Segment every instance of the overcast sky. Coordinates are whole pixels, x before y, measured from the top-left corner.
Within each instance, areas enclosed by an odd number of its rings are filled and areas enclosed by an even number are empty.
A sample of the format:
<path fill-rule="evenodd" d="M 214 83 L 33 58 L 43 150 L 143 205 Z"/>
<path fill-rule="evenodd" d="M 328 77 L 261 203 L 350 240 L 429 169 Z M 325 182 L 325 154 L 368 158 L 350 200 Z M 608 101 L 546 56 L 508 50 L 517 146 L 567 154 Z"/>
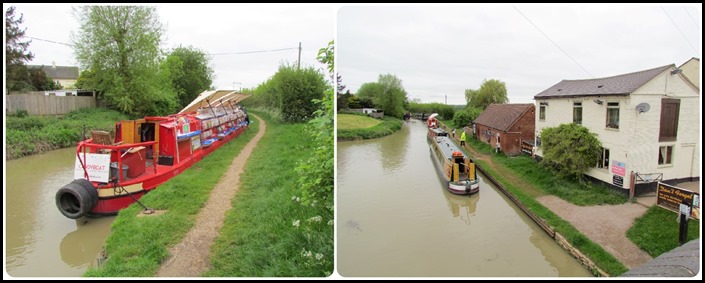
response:
<path fill-rule="evenodd" d="M 301 58 L 302 66 L 310 66 L 323 69 L 324 65 L 317 62 L 316 57 L 319 49 L 325 47 L 335 37 L 335 7 L 328 5 L 296 5 L 278 4 L 274 5 L 234 4 L 192 4 L 157 4 L 157 10 L 160 21 L 166 28 L 162 44 L 162 50 L 169 50 L 180 45 L 196 47 L 209 54 L 224 53 L 234 53 L 291 48 L 283 51 L 242 54 L 218 55 L 212 57 L 211 64 L 215 74 L 214 84 L 217 89 L 226 89 L 253 88 L 273 75 L 284 61 L 293 64 L 298 60 L 298 46 L 300 41 L 302 46 Z M 29 49 L 36 57 L 27 64 L 40 65 L 78 66 L 71 46 L 48 41 L 71 44 L 71 32 L 77 33 L 79 27 L 77 19 L 72 14 L 71 4 L 4 4 L 5 9 L 11 5 L 16 7 L 16 18 L 23 13 L 24 21 L 20 26 L 26 28 L 26 37 L 33 37 Z"/>
<path fill-rule="evenodd" d="M 533 96 L 564 79 L 584 79 L 606 77 L 649 69 L 670 64 L 680 65 L 693 57 L 701 58 L 702 4 L 611 5 L 607 4 L 571 5 L 444 5 L 343 6 L 337 13 L 336 66 L 344 85 L 354 93 L 366 82 L 376 82 L 380 74 L 392 74 L 401 79 L 410 99 L 419 99 L 423 102 L 444 102 L 447 96 L 447 104 L 465 104 L 464 89 L 479 89 L 484 79 L 497 79 L 505 82 L 509 100 L 513 103 L 534 103 Z"/>

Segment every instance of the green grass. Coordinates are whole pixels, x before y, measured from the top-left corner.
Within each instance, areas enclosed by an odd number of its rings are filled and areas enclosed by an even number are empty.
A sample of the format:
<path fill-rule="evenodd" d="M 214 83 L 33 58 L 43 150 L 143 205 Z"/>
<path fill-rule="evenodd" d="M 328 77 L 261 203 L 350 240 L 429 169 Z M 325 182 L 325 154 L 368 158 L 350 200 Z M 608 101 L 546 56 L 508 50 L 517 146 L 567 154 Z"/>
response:
<path fill-rule="evenodd" d="M 377 125 L 381 123 L 381 121 L 376 119 L 365 116 L 356 115 L 348 114 L 337 114 L 337 125 L 338 129 L 346 130 L 353 129 L 369 128 Z"/>
<path fill-rule="evenodd" d="M 82 140 L 85 126 L 87 136 L 90 130 L 102 130 L 109 131 L 114 130 L 116 121 L 128 119 L 128 117 L 120 112 L 103 108 L 86 108 L 73 111 L 63 116 L 34 116 L 24 117 L 6 116 L 6 151 L 8 160 L 39 153 L 55 149 L 75 146 L 78 141 Z"/>
<path fill-rule="evenodd" d="M 325 223 L 306 220 L 329 213 L 324 207 L 304 207 L 294 200 L 297 193 L 296 182 L 299 177 L 294 169 L 299 160 L 307 159 L 310 152 L 314 150 L 312 140 L 304 131 L 304 124 L 278 124 L 265 115 L 261 115 L 267 121 L 267 132 L 251 156 L 241 177 L 242 186 L 233 201 L 233 209 L 228 212 L 223 228 L 212 249 L 213 255 L 211 259 L 212 268 L 203 276 L 232 277 L 323 277 L 332 273 L 334 256 L 333 237 L 333 223 Z M 298 220 L 300 227 L 294 227 L 293 223 Z M 316 260 L 316 254 L 323 257 Z M 310 256 L 306 256 L 310 250 Z"/>
<path fill-rule="evenodd" d="M 627 232 L 627 237 L 638 246 L 654 258 L 679 246 L 679 224 L 676 220 L 679 214 L 657 206 L 652 206 L 644 215 L 636 219 L 633 225 Z M 687 241 L 699 238 L 699 233 L 700 229 L 699 224 L 699 220 L 689 219 L 688 224 Z"/>
<path fill-rule="evenodd" d="M 548 169 L 540 165 L 533 159 L 526 155 L 522 155 L 515 157 L 509 157 L 501 153 L 495 153 L 489 145 L 474 138 L 469 138 L 467 143 L 481 153 L 490 154 L 494 162 L 508 169 L 515 175 L 531 184 L 545 193 L 557 196 L 571 203 L 582 206 L 587 206 L 607 204 L 620 204 L 628 202 L 626 196 L 602 184 L 594 184 L 587 182 L 580 182 L 572 180 L 568 180 L 558 177 Z"/>
<path fill-rule="evenodd" d="M 401 128 L 402 120 L 393 117 L 385 116 L 382 120 L 382 122 L 374 126 L 367 128 L 357 128 L 345 129 L 337 128 L 337 140 L 349 140 L 370 139 L 385 136 L 393 133 Z M 341 114 L 337 114 L 338 123 L 341 123 L 341 116 L 349 116 L 358 117 L 358 115 Z M 374 120 L 373 118 L 367 118 Z"/>
<path fill-rule="evenodd" d="M 168 249 L 180 241 L 194 224 L 196 216 L 207 200 L 211 191 L 247 142 L 253 138 L 258 130 L 260 124 L 255 122 L 240 136 L 232 140 L 188 169 L 142 197 L 140 201 L 152 209 L 167 210 L 163 215 L 137 217 L 142 208 L 136 203 L 120 211 L 112 225 L 112 231 L 105 244 L 106 260 L 102 265 L 96 268 L 89 268 L 83 276 L 98 277 L 143 277 L 154 276 L 160 264 L 168 255 Z"/>

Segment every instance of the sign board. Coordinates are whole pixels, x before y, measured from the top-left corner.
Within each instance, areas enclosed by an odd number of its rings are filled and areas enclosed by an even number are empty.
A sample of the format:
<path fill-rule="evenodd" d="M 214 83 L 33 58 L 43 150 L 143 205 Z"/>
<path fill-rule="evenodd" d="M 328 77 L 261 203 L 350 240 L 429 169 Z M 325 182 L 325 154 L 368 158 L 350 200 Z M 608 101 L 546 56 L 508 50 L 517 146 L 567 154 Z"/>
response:
<path fill-rule="evenodd" d="M 107 183 L 109 181 L 110 163 L 110 154 L 104 154 L 86 153 L 85 156 L 85 160 L 83 160 L 85 154 L 79 154 L 75 160 L 74 179 L 86 178 L 84 174 L 84 170 L 81 164 L 82 160 L 88 175 L 88 180 L 92 181 L 103 182 Z"/>
<path fill-rule="evenodd" d="M 669 185 L 664 183 L 658 182 L 657 191 L 657 205 L 661 207 L 677 213 L 681 212 L 681 204 L 685 204 L 690 207 L 690 217 L 696 219 L 700 219 L 700 197 L 697 193 L 674 186 Z"/>
<path fill-rule="evenodd" d="M 613 184 L 621 188 L 623 187 L 623 179 L 625 179 L 621 176 L 617 175 L 613 175 Z"/>
<path fill-rule="evenodd" d="M 612 162 L 612 169 L 611 167 L 612 173 L 616 174 L 620 176 L 625 176 L 626 172 L 626 164 L 623 162 L 621 162 L 614 160 Z"/>
<path fill-rule="evenodd" d="M 191 138 L 192 147 L 192 151 L 194 151 L 199 148 L 201 147 L 201 143 L 200 136 L 196 135 Z"/>

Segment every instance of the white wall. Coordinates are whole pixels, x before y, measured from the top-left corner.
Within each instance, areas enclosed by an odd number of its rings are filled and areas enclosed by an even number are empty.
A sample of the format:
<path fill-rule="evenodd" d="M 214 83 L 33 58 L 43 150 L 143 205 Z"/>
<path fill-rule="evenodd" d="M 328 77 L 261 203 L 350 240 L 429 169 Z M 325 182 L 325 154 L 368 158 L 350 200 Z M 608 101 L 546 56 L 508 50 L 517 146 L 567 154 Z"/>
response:
<path fill-rule="evenodd" d="M 592 168 L 585 174 L 611 184 L 614 173 L 611 169 L 614 161 L 625 162 L 626 171 L 622 188 L 629 189 L 629 171 L 641 173 L 664 173 L 663 180 L 700 176 L 700 124 L 699 120 L 701 103 L 699 93 L 677 75 L 671 75 L 669 69 L 628 96 L 615 96 L 551 99 L 537 100 L 536 130 L 538 134 L 544 128 L 572 122 L 573 102 L 582 102 L 583 110 L 583 125 L 598 136 L 604 147 L 610 150 L 610 166 L 601 169 Z M 664 97 L 681 98 L 677 141 L 659 143 L 661 101 Z M 619 102 L 620 110 L 619 129 L 606 128 L 607 102 Z M 664 145 L 674 145 L 672 165 L 658 165 L 658 149 Z M 541 102 L 548 102 L 545 121 L 541 121 L 538 114 Z M 649 103 L 650 110 L 640 114 L 635 107 L 640 103 Z M 595 98 L 603 101 L 602 105 L 594 103 Z M 543 155 L 539 147 L 536 154 Z"/>

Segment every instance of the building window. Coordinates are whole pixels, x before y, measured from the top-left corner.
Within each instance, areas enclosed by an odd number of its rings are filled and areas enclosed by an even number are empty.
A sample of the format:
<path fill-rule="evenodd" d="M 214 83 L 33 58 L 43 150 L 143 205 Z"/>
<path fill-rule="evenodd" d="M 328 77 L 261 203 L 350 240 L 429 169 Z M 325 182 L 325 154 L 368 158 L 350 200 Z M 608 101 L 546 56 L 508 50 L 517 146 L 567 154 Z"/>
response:
<path fill-rule="evenodd" d="M 546 106 L 549 104 L 546 102 L 541 102 L 540 105 L 540 110 L 539 119 L 543 121 L 545 118 Z"/>
<path fill-rule="evenodd" d="M 607 118 L 606 127 L 609 128 L 615 129 L 619 129 L 619 102 L 608 102 L 607 105 Z"/>
<path fill-rule="evenodd" d="M 671 165 L 672 163 L 672 155 L 673 147 L 672 145 L 670 146 L 663 146 L 659 147 L 659 153 L 658 164 L 661 165 Z"/>
<path fill-rule="evenodd" d="M 659 137 L 659 141 L 674 141 L 677 139 L 677 135 L 679 114 L 680 99 L 663 98 L 661 105 L 660 130 Z"/>
<path fill-rule="evenodd" d="M 582 103 L 580 102 L 574 102 L 573 105 L 573 123 L 578 124 L 582 124 Z"/>
<path fill-rule="evenodd" d="M 602 151 L 597 163 L 597 168 L 608 168 L 609 166 L 609 149 L 603 148 L 602 147 Z"/>

